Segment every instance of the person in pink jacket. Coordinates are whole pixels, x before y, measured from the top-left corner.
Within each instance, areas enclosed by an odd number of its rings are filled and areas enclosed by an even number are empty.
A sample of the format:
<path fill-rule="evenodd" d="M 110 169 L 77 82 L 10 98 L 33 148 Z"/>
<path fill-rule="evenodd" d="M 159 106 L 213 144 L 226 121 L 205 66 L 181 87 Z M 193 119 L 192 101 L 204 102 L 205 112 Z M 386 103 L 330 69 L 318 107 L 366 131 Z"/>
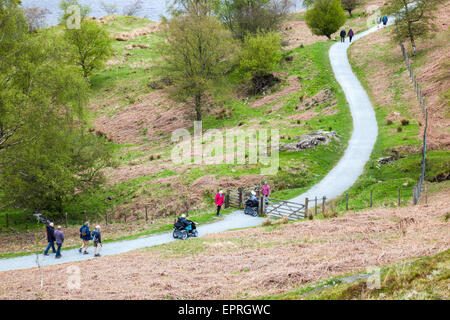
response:
<path fill-rule="evenodd" d="M 217 216 L 220 216 L 220 212 L 221 208 L 224 203 L 224 199 L 223 190 L 220 190 L 217 194 L 215 198 L 215 203 L 217 207 Z"/>
<path fill-rule="evenodd" d="M 265 199 L 266 204 L 268 204 L 268 199 L 270 195 L 270 187 L 267 182 L 268 181 L 265 181 L 261 191 Z"/>

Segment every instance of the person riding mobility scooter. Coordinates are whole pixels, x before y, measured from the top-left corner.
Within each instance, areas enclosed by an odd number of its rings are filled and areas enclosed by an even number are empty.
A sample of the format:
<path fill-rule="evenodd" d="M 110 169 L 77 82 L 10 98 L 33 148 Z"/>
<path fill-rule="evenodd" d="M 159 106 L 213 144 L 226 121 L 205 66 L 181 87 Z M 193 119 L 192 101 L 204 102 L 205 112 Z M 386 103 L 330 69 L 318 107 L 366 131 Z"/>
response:
<path fill-rule="evenodd" d="M 257 197 L 256 196 L 256 192 L 252 191 L 250 198 L 245 202 L 245 208 L 244 213 L 247 214 L 257 217 L 258 215 L 259 202 Z"/>
<path fill-rule="evenodd" d="M 182 216 L 178 218 L 174 225 L 173 238 L 178 239 L 185 240 L 190 237 L 198 237 L 198 232 L 196 228 L 196 224 L 194 222 L 187 219 L 185 214 L 182 215 Z"/>

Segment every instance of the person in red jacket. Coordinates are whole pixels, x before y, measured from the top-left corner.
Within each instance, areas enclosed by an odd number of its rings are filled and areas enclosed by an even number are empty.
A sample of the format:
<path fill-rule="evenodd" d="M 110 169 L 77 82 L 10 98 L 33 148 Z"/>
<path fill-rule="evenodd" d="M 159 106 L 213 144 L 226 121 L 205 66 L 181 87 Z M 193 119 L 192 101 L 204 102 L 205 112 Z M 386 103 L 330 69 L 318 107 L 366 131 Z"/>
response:
<path fill-rule="evenodd" d="M 220 216 L 220 212 L 221 208 L 224 203 L 224 197 L 223 192 L 221 189 L 217 194 L 215 198 L 215 203 L 217 207 L 217 216 Z"/>

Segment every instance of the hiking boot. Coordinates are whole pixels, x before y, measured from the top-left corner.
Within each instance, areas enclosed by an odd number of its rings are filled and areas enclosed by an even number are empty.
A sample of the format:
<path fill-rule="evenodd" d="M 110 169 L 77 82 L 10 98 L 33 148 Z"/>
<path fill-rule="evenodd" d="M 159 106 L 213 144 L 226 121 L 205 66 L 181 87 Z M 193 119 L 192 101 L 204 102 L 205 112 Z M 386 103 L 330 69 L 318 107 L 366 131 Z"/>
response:
<path fill-rule="evenodd" d="M 90 254 L 86 251 L 84 251 L 84 254 Z"/>
<path fill-rule="evenodd" d="M 96 254 L 93 256 L 97 257 L 100 257 L 100 254 Z"/>
<path fill-rule="evenodd" d="M 42 254 L 45 256 L 49 256 L 49 254 L 47 253 Z"/>
<path fill-rule="evenodd" d="M 55 256 L 56 259 L 59 259 L 63 256 Z"/>
<path fill-rule="evenodd" d="M 80 248 L 79 251 L 80 254 L 82 252 L 82 248 Z"/>

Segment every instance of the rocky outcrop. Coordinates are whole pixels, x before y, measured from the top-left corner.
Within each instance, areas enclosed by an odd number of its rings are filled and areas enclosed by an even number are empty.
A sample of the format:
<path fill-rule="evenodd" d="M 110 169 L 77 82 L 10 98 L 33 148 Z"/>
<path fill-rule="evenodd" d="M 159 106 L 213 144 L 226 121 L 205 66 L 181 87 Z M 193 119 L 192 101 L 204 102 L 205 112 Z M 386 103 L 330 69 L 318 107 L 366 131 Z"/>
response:
<path fill-rule="evenodd" d="M 319 145 L 327 145 L 333 141 L 341 142 L 336 132 L 332 131 L 330 132 L 322 130 L 318 130 L 318 131 L 298 137 L 296 137 L 297 142 L 286 144 L 282 144 L 279 149 L 290 152 L 294 152 L 313 148 Z"/>

